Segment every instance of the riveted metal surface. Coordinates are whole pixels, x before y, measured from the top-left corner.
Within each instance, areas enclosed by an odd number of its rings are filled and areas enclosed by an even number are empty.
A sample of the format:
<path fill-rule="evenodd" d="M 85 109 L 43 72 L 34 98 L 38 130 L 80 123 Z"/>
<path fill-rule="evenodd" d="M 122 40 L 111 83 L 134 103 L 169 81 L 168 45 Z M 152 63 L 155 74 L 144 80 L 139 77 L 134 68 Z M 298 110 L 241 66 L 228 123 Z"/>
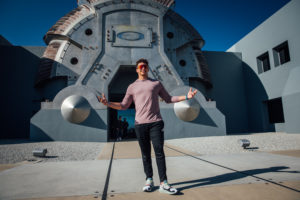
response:
<path fill-rule="evenodd" d="M 45 39 L 48 47 L 44 57 L 48 58 L 40 65 L 40 72 L 37 79 L 37 85 L 41 82 L 52 84 L 56 77 L 63 77 L 66 82 L 66 87 L 57 92 L 52 101 L 42 103 L 42 109 L 33 119 L 34 127 L 31 132 L 31 136 L 36 139 L 45 138 L 64 140 L 92 141 L 97 140 L 106 140 L 110 134 L 108 127 L 112 125 L 113 120 L 109 119 L 111 111 L 97 100 L 96 95 L 104 93 L 109 99 L 113 91 L 119 91 L 120 87 L 110 88 L 120 69 L 129 70 L 123 75 L 128 81 L 130 68 L 135 66 L 136 61 L 141 58 L 149 60 L 149 77 L 159 80 L 166 90 L 173 96 L 184 95 L 188 93 L 191 78 L 201 84 L 209 81 L 209 72 L 206 68 L 205 61 L 201 51 L 204 41 L 200 34 L 184 19 L 172 10 L 173 0 L 78 0 L 79 7 L 60 19 L 47 33 Z M 224 116 L 217 110 L 215 102 L 207 102 L 203 94 L 199 91 L 193 100 L 178 103 L 174 106 L 161 103 L 161 113 L 166 121 L 179 122 L 175 125 L 166 129 L 166 138 L 198 136 L 195 130 L 202 129 L 216 135 L 224 134 L 225 128 Z M 122 81 L 122 87 L 128 87 Z M 50 126 L 51 123 L 60 125 Z M 182 136 L 178 132 L 186 133 Z M 108 133 L 103 135 L 97 133 Z M 48 120 L 45 124 L 44 119 Z M 80 127 L 76 124 L 80 123 Z"/>

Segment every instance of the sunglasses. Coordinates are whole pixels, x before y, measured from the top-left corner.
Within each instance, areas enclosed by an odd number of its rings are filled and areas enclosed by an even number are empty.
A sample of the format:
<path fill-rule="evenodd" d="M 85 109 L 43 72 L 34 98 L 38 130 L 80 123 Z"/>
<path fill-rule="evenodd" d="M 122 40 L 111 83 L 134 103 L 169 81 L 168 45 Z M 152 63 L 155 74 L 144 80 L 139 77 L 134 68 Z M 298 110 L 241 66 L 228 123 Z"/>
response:
<path fill-rule="evenodd" d="M 146 68 L 147 70 L 148 66 L 149 65 L 144 64 L 140 64 L 136 67 L 139 69 Z"/>

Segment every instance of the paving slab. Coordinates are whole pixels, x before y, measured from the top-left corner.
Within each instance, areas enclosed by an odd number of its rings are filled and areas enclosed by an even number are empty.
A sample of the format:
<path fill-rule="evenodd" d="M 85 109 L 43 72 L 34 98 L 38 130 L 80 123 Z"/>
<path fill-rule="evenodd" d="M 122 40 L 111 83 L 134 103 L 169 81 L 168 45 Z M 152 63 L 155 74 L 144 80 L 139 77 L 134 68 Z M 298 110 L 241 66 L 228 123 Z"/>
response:
<path fill-rule="evenodd" d="M 267 153 L 271 153 L 276 154 L 289 156 L 296 157 L 300 157 L 300 150 L 286 150 L 282 151 L 271 151 Z"/>
<path fill-rule="evenodd" d="M 212 155 L 212 156 L 207 155 L 199 157 L 204 160 L 234 169 L 244 173 L 250 174 L 256 177 L 278 182 L 283 181 L 296 180 L 300 180 L 300 158 L 296 157 L 287 156 L 268 153 L 262 152 L 251 152 L 247 153 L 225 154 Z"/>
<path fill-rule="evenodd" d="M 238 184 L 253 183 L 257 182 L 255 178 L 239 173 L 226 169 L 203 162 L 191 157 L 185 156 L 179 157 L 166 157 L 168 179 L 170 184 L 181 190 L 197 187 L 212 185 L 223 185 Z M 145 177 L 143 169 L 142 160 L 140 159 L 114 159 L 113 162 L 111 171 L 110 182 L 108 189 L 108 194 L 137 192 L 140 192 L 145 182 Z M 155 159 L 152 159 L 153 170 L 154 174 L 154 182 L 157 187 L 159 184 L 159 179 Z"/>
<path fill-rule="evenodd" d="M 106 144 L 105 145 L 97 157 L 98 160 L 110 160 L 112 155 L 112 151 L 114 147 L 114 143 L 113 142 L 109 142 Z"/>
<path fill-rule="evenodd" d="M 75 161 L 55 162 L 39 163 L 22 165 L 0 172 L 0 199 L 17 199 L 47 197 L 91 195 L 92 195 L 97 191 L 102 194 L 105 182 L 109 164 L 109 160 L 96 160 L 94 161 Z"/>
<path fill-rule="evenodd" d="M 137 141 L 116 142 L 107 192 L 107 199 L 167 199 L 224 199 L 267 199 L 299 199 L 300 179 L 300 159 L 295 152 L 283 153 L 252 152 L 231 154 L 201 155 L 166 144 L 165 149 L 168 179 L 170 183 L 180 191 L 179 195 L 173 196 L 158 193 L 159 181 L 154 153 L 152 160 L 156 190 L 150 194 L 141 192 L 145 179 L 140 151 Z M 67 200 L 72 199 L 81 200 L 101 198 L 102 196 L 114 143 L 107 143 L 98 156 L 97 160 L 89 161 L 73 161 L 30 163 L 7 166 L 0 174 L 0 199 L 14 199 Z"/>
<path fill-rule="evenodd" d="M 112 194 L 108 196 L 107 200 L 141 200 L 139 199 L 148 200 L 155 200 L 159 199 L 168 200 L 176 200 L 180 199 L 195 200 L 240 200 L 278 200 L 300 200 L 300 192 L 291 191 L 276 185 L 272 184 L 235 184 L 233 185 L 220 186 L 206 187 L 201 187 L 188 189 L 183 191 L 178 195 L 172 195 L 162 194 L 156 191 L 149 193 L 138 192 L 134 193 L 118 194 Z M 300 185 L 300 181 L 292 182 L 290 181 L 282 183 L 294 187 L 298 187 L 298 190 Z"/>
<path fill-rule="evenodd" d="M 137 141 L 123 141 L 121 142 L 117 142 L 115 143 L 114 156 L 115 159 L 124 159 L 137 158 L 141 158 L 141 153 L 139 145 Z M 164 146 L 164 150 L 165 154 L 166 157 L 175 156 L 184 156 L 184 153 L 191 155 L 197 156 L 201 155 L 199 154 L 194 152 L 188 151 L 179 147 L 176 147 L 168 144 Z M 111 155 L 112 147 L 112 143 L 108 143 L 103 149 L 98 157 L 98 159 L 110 159 Z M 154 151 L 152 146 L 151 153 L 152 157 L 154 158 L 155 156 Z M 178 151 L 176 151 L 172 149 L 176 149 Z"/>
<path fill-rule="evenodd" d="M 156 191 L 149 193 L 140 192 L 134 193 L 112 194 L 107 197 L 108 200 L 141 200 L 139 199 L 148 200 L 155 200 L 159 199 L 170 200 L 178 199 L 199 200 L 239 200 L 241 199 L 246 200 L 283 200 L 281 199 L 290 200 L 297 200 L 300 198 L 300 194 L 297 192 L 290 191 L 278 186 L 270 184 L 241 184 L 239 185 L 218 186 L 210 187 L 204 187 L 198 188 L 188 189 L 178 195 L 171 195 L 161 194 Z M 41 198 L 35 199 L 32 200 L 90 200 L 95 199 L 95 196 L 90 195 L 88 196 L 82 196 L 60 197 Z M 290 181 L 286 182 L 283 182 L 283 184 L 292 187 L 300 189 L 300 181 Z"/>
<path fill-rule="evenodd" d="M 45 197 L 37 198 L 21 199 L 24 200 L 96 200 L 101 197 L 99 196 L 91 195 L 88 195 L 84 196 L 72 196 L 56 197 Z"/>
<path fill-rule="evenodd" d="M 25 161 L 24 162 L 20 162 L 11 164 L 0 164 L 0 172 L 5 170 L 13 168 L 24 164 L 28 164 L 30 162 Z"/>

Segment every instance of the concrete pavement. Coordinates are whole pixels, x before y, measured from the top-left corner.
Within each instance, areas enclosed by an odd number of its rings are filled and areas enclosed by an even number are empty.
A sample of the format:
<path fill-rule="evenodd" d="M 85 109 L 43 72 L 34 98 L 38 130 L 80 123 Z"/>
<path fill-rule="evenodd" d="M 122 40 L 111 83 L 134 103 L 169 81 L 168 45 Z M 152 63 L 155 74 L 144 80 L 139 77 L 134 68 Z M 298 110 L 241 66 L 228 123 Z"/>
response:
<path fill-rule="evenodd" d="M 38 163 L 24 163 L 4 168 L 0 173 L 0 199 L 92 199 L 99 198 L 115 200 L 130 199 L 227 199 L 300 199 L 300 151 L 262 152 L 256 152 L 229 154 L 202 155 L 165 144 L 165 150 L 169 183 L 181 191 L 175 196 L 161 194 L 156 190 L 150 193 L 142 193 L 141 189 L 145 180 L 139 147 L 136 141 L 108 143 L 94 161 L 74 161 Z M 153 159 L 154 182 L 158 189 L 159 181 L 155 159 Z M 110 159 L 113 152 L 113 160 Z"/>

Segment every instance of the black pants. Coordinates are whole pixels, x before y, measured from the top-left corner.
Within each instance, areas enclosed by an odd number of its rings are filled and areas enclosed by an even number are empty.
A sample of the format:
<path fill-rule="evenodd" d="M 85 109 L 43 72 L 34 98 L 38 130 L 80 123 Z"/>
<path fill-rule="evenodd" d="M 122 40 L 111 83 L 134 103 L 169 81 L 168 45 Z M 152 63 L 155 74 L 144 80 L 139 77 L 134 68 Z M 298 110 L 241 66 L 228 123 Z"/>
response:
<path fill-rule="evenodd" d="M 162 182 L 167 179 L 166 172 L 166 167 L 165 156 L 163 148 L 164 144 L 164 134 L 163 130 L 164 126 L 164 122 L 163 121 L 159 121 L 157 122 L 135 125 L 135 129 L 140 148 L 141 150 L 144 169 L 144 171 L 146 175 L 146 179 L 148 178 L 152 178 L 153 174 L 153 171 L 151 157 L 151 145 L 150 141 L 151 139 L 152 143 L 154 149 L 160 180 Z"/>

